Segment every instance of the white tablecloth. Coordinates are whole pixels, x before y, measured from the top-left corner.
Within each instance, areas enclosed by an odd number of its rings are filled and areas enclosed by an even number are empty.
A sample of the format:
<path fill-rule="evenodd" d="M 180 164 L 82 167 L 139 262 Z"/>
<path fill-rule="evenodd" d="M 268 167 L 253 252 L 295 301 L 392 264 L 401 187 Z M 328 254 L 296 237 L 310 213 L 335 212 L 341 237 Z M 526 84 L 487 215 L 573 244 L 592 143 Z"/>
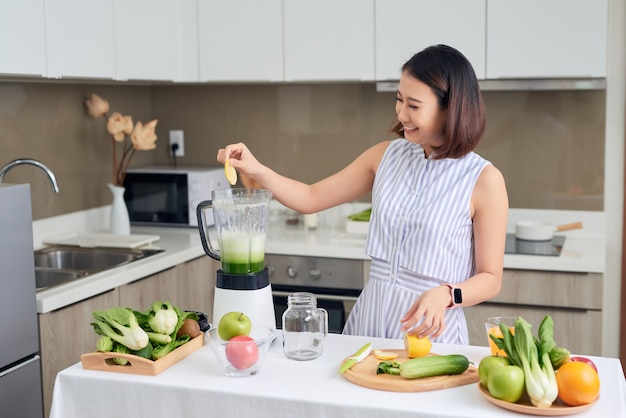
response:
<path fill-rule="evenodd" d="M 348 382 L 337 371 L 342 359 L 366 343 L 372 341 L 374 348 L 403 348 L 401 340 L 393 340 L 345 336 L 330 334 L 324 344 L 324 353 L 316 360 L 301 362 L 287 359 L 283 354 L 280 336 L 273 344 L 259 373 L 250 377 L 229 377 L 222 375 L 212 352 L 207 345 L 157 376 L 139 376 L 118 373 L 86 370 L 78 363 L 60 372 L 56 379 L 50 418 L 127 418 L 148 417 L 152 418 L 261 417 L 273 418 L 316 417 L 350 417 L 359 418 L 382 417 L 470 417 L 483 418 L 508 416 L 515 417 L 523 416 L 493 405 L 483 398 L 475 384 L 429 392 L 415 393 L 400 393 L 372 390 Z M 598 367 L 601 381 L 601 395 L 597 403 L 585 413 L 577 414 L 575 418 L 626 417 L 626 385 L 619 360 L 606 358 L 591 357 Z M 462 353 L 476 365 L 488 352 L 487 347 L 459 346 L 434 344 L 432 351 L 441 354 Z"/>

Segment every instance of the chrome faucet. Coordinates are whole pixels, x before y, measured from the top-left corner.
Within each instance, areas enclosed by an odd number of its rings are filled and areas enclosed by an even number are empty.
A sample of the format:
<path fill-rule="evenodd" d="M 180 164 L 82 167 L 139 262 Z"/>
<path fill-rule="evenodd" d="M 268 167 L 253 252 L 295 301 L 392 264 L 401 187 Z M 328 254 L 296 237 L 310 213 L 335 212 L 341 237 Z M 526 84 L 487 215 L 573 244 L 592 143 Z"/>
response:
<path fill-rule="evenodd" d="M 59 188 L 55 176 L 51 170 L 45 165 L 38 160 L 30 159 L 17 159 L 8 163 L 0 169 L 0 183 L 1 183 L 6 173 L 16 166 L 21 165 L 32 165 L 41 169 L 44 171 L 50 180 L 53 189 L 55 193 L 59 193 Z"/>

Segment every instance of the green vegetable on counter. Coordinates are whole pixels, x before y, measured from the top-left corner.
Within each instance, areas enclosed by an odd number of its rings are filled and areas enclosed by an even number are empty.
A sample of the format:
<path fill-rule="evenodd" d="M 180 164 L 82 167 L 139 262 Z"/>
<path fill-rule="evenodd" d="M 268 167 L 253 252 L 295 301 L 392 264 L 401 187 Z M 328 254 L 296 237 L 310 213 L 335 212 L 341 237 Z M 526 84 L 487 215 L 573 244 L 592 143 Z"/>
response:
<path fill-rule="evenodd" d="M 379 364 L 376 371 L 376 374 L 387 374 L 400 376 L 400 362 L 394 361 L 383 361 L 379 363 Z"/>
<path fill-rule="evenodd" d="M 503 337 L 495 337 L 490 333 L 490 337 L 500 349 L 504 350 L 513 364 L 522 368 L 524 372 L 526 390 L 533 405 L 540 408 L 549 408 L 558 397 L 558 387 L 555 374 L 550 357 L 549 352 L 556 347 L 553 335 L 553 320 L 548 314 L 540 325 L 538 333 L 539 339 L 533 337 L 530 324 L 521 317 L 515 320 L 514 336 L 505 324 L 499 324 Z"/>
<path fill-rule="evenodd" d="M 114 307 L 104 311 L 94 311 L 93 316 L 96 321 L 91 323 L 95 332 L 99 335 L 107 336 L 131 350 L 139 350 L 143 348 L 148 344 L 149 340 L 148 334 L 140 327 L 136 317 L 131 309 L 118 307 Z"/>
<path fill-rule="evenodd" d="M 467 370 L 469 366 L 469 362 L 468 358 L 460 354 L 453 354 L 449 355 L 443 355 L 427 356 L 415 358 L 402 362 L 399 368 L 401 376 L 407 379 L 412 379 L 436 376 L 461 374 Z"/>
<path fill-rule="evenodd" d="M 368 208 L 368 209 L 362 211 L 358 213 L 354 214 L 348 216 L 348 219 L 354 221 L 358 221 L 369 222 L 371 216 L 372 208 Z"/>
<path fill-rule="evenodd" d="M 140 350 L 134 350 L 130 353 L 146 359 L 152 359 L 153 350 L 153 346 L 151 342 L 149 342 L 145 347 Z"/>
<path fill-rule="evenodd" d="M 108 336 L 103 336 L 97 341 L 96 346 L 96 350 L 100 352 L 111 352 L 113 349 L 114 342 L 112 338 Z"/>
<path fill-rule="evenodd" d="M 148 323 L 151 329 L 156 333 L 168 335 L 172 334 L 178 322 L 178 315 L 169 301 L 164 302 L 156 301 L 152 305 L 151 309 L 146 312 L 148 316 Z"/>
<path fill-rule="evenodd" d="M 559 347 L 554 347 L 549 353 L 550 360 L 552 364 L 554 370 L 558 370 L 561 366 L 570 361 L 571 354 L 570 351 L 565 348 Z"/>
<path fill-rule="evenodd" d="M 119 353 L 130 354 L 131 350 L 123 344 L 115 343 L 113 347 L 113 348 L 112 352 Z M 114 358 L 112 359 L 116 364 L 124 366 L 128 364 L 128 360 L 123 358 Z"/>
<path fill-rule="evenodd" d="M 104 311 L 93 311 L 95 321 L 91 323 L 96 333 L 102 336 L 97 343 L 96 350 L 102 352 L 121 352 L 133 354 L 147 359 L 158 360 L 190 340 L 189 335 L 183 335 L 177 338 L 177 333 L 184 323 L 185 319 L 198 320 L 197 312 L 183 311 L 167 302 L 155 301 L 147 311 L 143 312 L 135 311 L 129 308 L 114 307 Z M 123 358 L 117 358 L 116 364 L 128 363 Z"/>

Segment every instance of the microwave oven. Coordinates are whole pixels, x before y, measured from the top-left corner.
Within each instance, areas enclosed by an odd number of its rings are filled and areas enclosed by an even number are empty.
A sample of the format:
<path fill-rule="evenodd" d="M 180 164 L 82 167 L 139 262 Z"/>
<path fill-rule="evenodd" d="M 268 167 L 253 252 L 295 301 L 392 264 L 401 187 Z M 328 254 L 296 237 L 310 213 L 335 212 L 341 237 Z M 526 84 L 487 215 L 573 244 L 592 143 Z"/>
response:
<path fill-rule="evenodd" d="M 131 225 L 160 226 L 197 227 L 196 207 L 202 200 L 211 200 L 211 192 L 216 189 L 231 188 L 225 177 L 223 168 L 175 167 L 163 167 L 153 166 L 129 169 L 126 174 L 124 182 L 125 191 L 124 198 L 128 209 Z M 207 223 L 212 226 L 213 221 L 209 216 Z"/>

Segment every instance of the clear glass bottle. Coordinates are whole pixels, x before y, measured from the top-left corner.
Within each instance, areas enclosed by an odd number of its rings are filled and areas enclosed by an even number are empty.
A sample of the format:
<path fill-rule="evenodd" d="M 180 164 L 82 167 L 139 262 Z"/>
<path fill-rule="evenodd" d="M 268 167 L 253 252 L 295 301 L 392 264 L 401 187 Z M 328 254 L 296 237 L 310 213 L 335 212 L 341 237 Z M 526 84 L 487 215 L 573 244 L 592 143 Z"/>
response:
<path fill-rule="evenodd" d="M 283 314 L 282 318 L 283 340 L 283 352 L 288 358 L 296 360 L 311 360 L 321 356 L 323 349 L 323 341 L 327 335 L 328 331 L 328 315 L 325 309 L 317 307 L 316 296 L 311 293 L 301 292 L 291 293 L 288 297 L 288 308 Z"/>

